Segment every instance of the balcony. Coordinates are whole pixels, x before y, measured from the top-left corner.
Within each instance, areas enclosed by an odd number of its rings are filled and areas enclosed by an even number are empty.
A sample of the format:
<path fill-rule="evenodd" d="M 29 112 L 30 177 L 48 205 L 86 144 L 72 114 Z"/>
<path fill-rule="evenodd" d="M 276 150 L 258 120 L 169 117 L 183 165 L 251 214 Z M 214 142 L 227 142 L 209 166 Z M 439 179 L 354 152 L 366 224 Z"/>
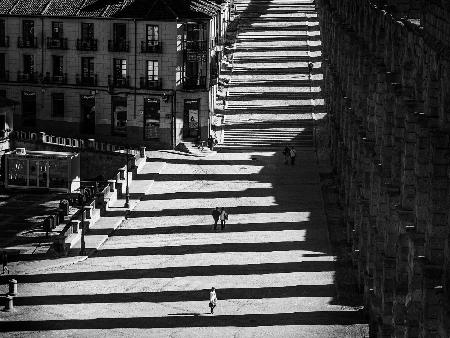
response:
<path fill-rule="evenodd" d="M 0 72 L 0 82 L 8 82 L 9 80 L 9 72 L 8 70 L 4 70 Z"/>
<path fill-rule="evenodd" d="M 76 44 L 76 49 L 82 51 L 97 51 L 97 39 L 77 39 Z"/>
<path fill-rule="evenodd" d="M 98 81 L 98 77 L 97 74 L 87 75 L 89 76 L 84 75 L 76 74 L 76 84 L 80 86 L 88 86 L 92 87 L 93 86 L 97 86 Z"/>
<path fill-rule="evenodd" d="M 114 88 L 129 88 L 130 86 L 129 80 L 129 76 L 119 77 L 112 77 L 110 74 L 108 77 L 108 85 L 111 89 Z"/>
<path fill-rule="evenodd" d="M 38 83 L 39 81 L 39 77 L 38 72 L 21 72 L 19 71 L 17 76 L 17 80 L 18 82 L 27 83 Z"/>
<path fill-rule="evenodd" d="M 112 40 L 108 40 L 108 51 L 113 52 L 129 52 L 129 41 L 123 40 L 116 40 L 118 41 Z"/>
<path fill-rule="evenodd" d="M 149 41 L 151 40 L 147 41 L 141 41 L 141 52 L 144 53 L 161 53 L 162 51 L 162 42 L 158 41 L 159 40 L 155 40 Z"/>
<path fill-rule="evenodd" d="M 204 89 L 206 89 L 206 76 L 202 76 L 198 77 L 185 77 L 183 81 L 183 88 L 187 90 Z"/>
<path fill-rule="evenodd" d="M 51 75 L 47 72 L 43 80 L 44 83 L 61 84 L 67 84 L 67 73 L 56 75 L 55 74 Z"/>
<path fill-rule="evenodd" d="M 3 36 L 5 37 L 1 37 L 0 40 L 0 47 L 9 47 L 9 36 Z"/>
<path fill-rule="evenodd" d="M 162 87 L 162 80 L 161 78 L 153 80 L 149 79 L 145 77 L 140 77 L 140 88 L 143 89 L 147 89 L 160 90 Z"/>
<path fill-rule="evenodd" d="M 207 51 L 208 43 L 207 41 L 185 41 L 185 49 L 189 51 Z"/>
<path fill-rule="evenodd" d="M 47 37 L 47 49 L 59 49 L 64 50 L 68 49 L 68 47 L 67 38 L 57 38 Z"/>
<path fill-rule="evenodd" d="M 18 48 L 37 48 L 38 46 L 37 39 L 36 37 L 32 38 L 30 38 L 18 37 Z"/>

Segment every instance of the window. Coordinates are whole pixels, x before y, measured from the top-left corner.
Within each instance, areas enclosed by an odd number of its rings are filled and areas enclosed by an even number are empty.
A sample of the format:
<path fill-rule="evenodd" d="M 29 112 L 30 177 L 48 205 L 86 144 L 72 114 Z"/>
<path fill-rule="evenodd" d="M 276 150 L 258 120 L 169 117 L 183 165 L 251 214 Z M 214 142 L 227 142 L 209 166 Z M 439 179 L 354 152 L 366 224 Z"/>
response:
<path fill-rule="evenodd" d="M 83 57 L 81 60 L 81 64 L 82 70 L 81 68 L 82 78 L 90 78 L 94 76 L 94 58 L 90 57 Z"/>
<path fill-rule="evenodd" d="M 5 24 L 5 20 L 1 19 L 0 20 L 0 46 L 4 46 L 6 45 L 5 41 L 6 39 Z"/>
<path fill-rule="evenodd" d="M 63 38 L 63 23 L 61 22 L 52 22 L 52 38 L 55 39 L 59 39 Z"/>
<path fill-rule="evenodd" d="M 114 43 L 119 43 L 124 41 L 125 39 L 126 41 L 126 24 L 122 23 L 114 23 L 113 26 L 113 37 Z"/>
<path fill-rule="evenodd" d="M 159 73 L 158 61 L 147 61 L 147 80 L 150 81 L 154 80 L 158 80 L 158 71 Z"/>
<path fill-rule="evenodd" d="M 23 40 L 26 41 L 33 41 L 34 39 L 34 21 L 30 20 L 24 20 L 22 23 L 22 32 Z"/>
<path fill-rule="evenodd" d="M 4 53 L 0 53 L 0 76 L 3 76 L 4 75 L 6 70 L 5 67 L 5 55 Z"/>
<path fill-rule="evenodd" d="M 117 79 L 126 78 L 127 73 L 127 69 L 126 59 L 115 59 L 113 60 L 114 74 L 113 72 L 114 79 Z"/>
<path fill-rule="evenodd" d="M 94 24 L 92 23 L 81 23 L 81 38 L 83 41 L 90 40 L 94 39 Z"/>
<path fill-rule="evenodd" d="M 53 76 L 63 76 L 63 57 L 61 56 L 55 56 L 55 55 L 52 57 L 53 61 Z"/>
<path fill-rule="evenodd" d="M 57 117 L 63 117 L 64 115 L 64 94 L 62 93 L 53 93 L 52 96 L 52 116 Z"/>
<path fill-rule="evenodd" d="M 155 45 L 158 43 L 159 39 L 159 27 L 155 25 L 147 25 L 146 28 L 147 28 L 146 33 L 146 38 L 147 36 L 146 42 L 147 40 L 147 45 Z"/>
<path fill-rule="evenodd" d="M 33 74 L 34 72 L 34 55 L 23 55 L 23 60 L 24 68 L 23 73 L 28 74 Z"/>

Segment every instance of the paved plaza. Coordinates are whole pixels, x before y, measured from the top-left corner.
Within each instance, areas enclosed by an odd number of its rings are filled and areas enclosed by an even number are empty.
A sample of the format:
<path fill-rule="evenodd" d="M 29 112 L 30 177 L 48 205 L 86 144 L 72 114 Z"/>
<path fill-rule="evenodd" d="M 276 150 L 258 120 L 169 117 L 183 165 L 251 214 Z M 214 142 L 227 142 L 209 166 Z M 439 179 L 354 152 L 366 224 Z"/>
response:
<path fill-rule="evenodd" d="M 311 95 L 296 95 L 307 88 L 307 58 L 313 56 L 300 36 L 310 25 L 318 30 L 317 15 L 310 1 L 296 0 L 240 1 L 236 4 L 241 15 L 234 59 L 235 66 L 229 88 L 226 117 L 228 127 L 246 126 L 240 132 L 252 136 L 252 129 L 247 128 L 251 121 L 273 124 L 274 129 L 258 130 L 268 141 L 259 147 L 254 138 L 246 144 L 229 142 L 216 152 L 204 157 L 168 151 L 151 152 L 146 166 L 151 166 L 153 162 L 165 162 L 163 170 L 152 178 L 151 185 L 127 218 L 97 251 L 85 260 L 59 266 L 41 264 L 39 269 L 24 271 L 15 276 L 19 283 L 19 295 L 15 300 L 16 312 L 0 313 L 0 335 L 23 337 L 101 336 L 114 337 L 368 337 L 367 321 L 361 310 L 340 303 L 336 294 L 335 279 L 335 259 L 330 250 L 327 227 L 320 187 L 316 156 L 309 142 L 297 141 L 295 127 L 302 133 L 305 127 L 297 121 L 314 119 L 312 105 L 320 105 L 320 100 L 312 102 Z M 297 158 L 295 165 L 284 165 L 281 149 L 269 139 L 279 137 L 281 127 L 286 127 L 293 136 L 283 141 L 296 144 Z M 214 231 L 211 213 L 214 207 L 224 207 L 230 215 L 224 230 Z M 216 288 L 218 303 L 214 316 L 208 313 L 209 290 L 212 286 Z M 146 184 L 145 174 L 139 178 Z"/>

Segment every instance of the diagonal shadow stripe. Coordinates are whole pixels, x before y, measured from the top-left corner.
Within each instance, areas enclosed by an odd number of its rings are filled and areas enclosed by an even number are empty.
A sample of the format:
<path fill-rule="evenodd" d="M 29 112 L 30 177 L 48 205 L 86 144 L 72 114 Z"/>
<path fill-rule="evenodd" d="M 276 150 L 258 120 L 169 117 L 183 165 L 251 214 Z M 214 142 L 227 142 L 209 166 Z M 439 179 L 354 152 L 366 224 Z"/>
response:
<path fill-rule="evenodd" d="M 129 293 L 116 293 L 85 295 L 53 295 L 25 297 L 21 296 L 15 297 L 14 305 L 19 306 L 43 305 L 79 304 L 102 303 L 152 302 L 153 303 L 170 302 L 203 301 L 208 297 L 210 289 L 202 290 L 176 291 L 141 292 Z M 220 300 L 247 299 L 286 298 L 295 297 L 333 297 L 335 294 L 335 286 L 331 284 L 325 285 L 302 285 L 279 287 L 241 288 L 230 288 L 217 290 L 220 296 Z"/>
<path fill-rule="evenodd" d="M 300 250 L 315 251 L 319 248 L 325 248 L 327 245 L 325 238 L 323 242 L 300 241 L 278 242 L 256 243 L 233 243 L 211 244 L 202 244 L 173 246 L 153 247 L 145 247 L 114 249 L 103 249 L 97 252 L 95 256 L 100 257 L 128 256 L 159 255 L 180 255 L 204 253 L 246 252 L 264 252 L 285 251 Z"/>
<path fill-rule="evenodd" d="M 224 327 L 228 326 L 247 327 L 289 325 L 350 325 L 368 323 L 363 311 L 313 311 L 311 312 L 277 313 L 273 314 L 220 315 L 212 316 L 186 316 L 182 315 L 174 317 L 147 317 L 113 318 L 79 319 L 63 320 L 29 321 L 11 321 L 3 322 L 0 328 L 0 332 L 19 331 L 62 330 L 77 329 L 102 329 L 125 328 L 166 328 L 189 327 Z"/>
<path fill-rule="evenodd" d="M 212 224 L 208 225 L 173 226 L 149 228 L 138 228 L 134 229 L 130 228 L 119 228 L 114 232 L 113 236 L 142 236 L 159 234 L 180 233 L 211 233 Z M 227 233 L 233 232 L 234 233 L 262 231 L 266 231 L 270 232 L 290 230 L 306 230 L 308 222 L 276 222 L 274 223 L 246 223 L 227 225 L 226 229 Z M 91 234 L 97 234 L 95 228 L 88 231 Z M 312 229 L 308 229 L 308 233 L 311 234 Z"/>
<path fill-rule="evenodd" d="M 26 275 L 9 275 L 0 277 L 0 282 L 6 284 L 9 279 L 14 278 L 20 283 L 34 283 L 57 282 L 76 281 L 99 280 L 131 279 L 144 278 L 168 278 L 192 276 L 240 275 L 267 274 L 302 272 L 312 272 L 335 271 L 334 262 L 324 261 L 305 261 L 301 262 L 271 263 L 257 264 L 235 265 L 186 266 L 182 267 L 172 267 L 148 269 L 128 269 L 104 271 L 75 272 L 67 273 L 57 273 Z"/>

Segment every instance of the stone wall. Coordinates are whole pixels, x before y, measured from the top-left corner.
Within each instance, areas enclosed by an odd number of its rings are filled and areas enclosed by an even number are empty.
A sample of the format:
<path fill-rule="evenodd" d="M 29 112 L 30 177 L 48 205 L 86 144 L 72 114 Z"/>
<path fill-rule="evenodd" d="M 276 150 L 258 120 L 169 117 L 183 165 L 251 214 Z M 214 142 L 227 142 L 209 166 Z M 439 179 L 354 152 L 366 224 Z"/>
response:
<path fill-rule="evenodd" d="M 371 337 L 450 337 L 448 306 L 450 286 L 449 195 L 450 155 L 450 54 L 447 48 L 450 38 L 447 21 L 450 16 L 450 8 L 441 1 L 418 1 L 318 0 L 323 47 L 326 101 L 332 162 L 339 179 L 341 203 L 344 207 L 348 241 L 352 243 L 352 256 L 361 287 L 364 291 L 365 304 L 371 318 Z"/>

